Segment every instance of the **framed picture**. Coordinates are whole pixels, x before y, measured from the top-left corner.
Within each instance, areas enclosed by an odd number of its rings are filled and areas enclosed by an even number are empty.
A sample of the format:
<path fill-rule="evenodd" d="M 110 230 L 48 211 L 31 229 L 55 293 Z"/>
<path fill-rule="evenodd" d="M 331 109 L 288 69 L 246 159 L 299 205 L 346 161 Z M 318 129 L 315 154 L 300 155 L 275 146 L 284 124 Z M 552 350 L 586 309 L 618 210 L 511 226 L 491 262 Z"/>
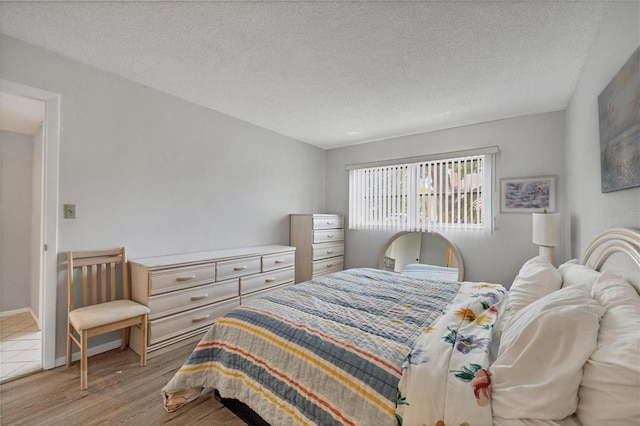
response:
<path fill-rule="evenodd" d="M 520 213 L 549 212 L 554 212 L 556 209 L 556 186 L 557 176 L 541 176 L 537 177 L 511 178 L 500 179 L 500 190 L 501 198 L 500 211 L 503 213 Z"/>

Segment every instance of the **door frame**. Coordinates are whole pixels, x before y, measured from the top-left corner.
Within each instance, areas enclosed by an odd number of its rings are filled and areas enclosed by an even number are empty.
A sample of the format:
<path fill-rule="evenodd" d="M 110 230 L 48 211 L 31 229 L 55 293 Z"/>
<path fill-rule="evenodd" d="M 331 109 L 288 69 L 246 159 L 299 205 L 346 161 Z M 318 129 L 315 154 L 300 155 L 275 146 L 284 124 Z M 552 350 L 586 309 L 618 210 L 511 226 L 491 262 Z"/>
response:
<path fill-rule="evenodd" d="M 42 213 L 43 241 L 44 245 L 40 251 L 42 270 L 39 287 L 40 310 L 39 314 L 42 330 L 42 365 L 45 370 L 55 367 L 56 357 L 56 316 L 58 261 L 57 257 L 58 245 L 58 213 L 59 179 L 60 106 L 60 95 L 44 90 L 0 78 L 0 91 L 44 101 L 45 105 L 45 116 L 43 130 L 43 209 Z"/>

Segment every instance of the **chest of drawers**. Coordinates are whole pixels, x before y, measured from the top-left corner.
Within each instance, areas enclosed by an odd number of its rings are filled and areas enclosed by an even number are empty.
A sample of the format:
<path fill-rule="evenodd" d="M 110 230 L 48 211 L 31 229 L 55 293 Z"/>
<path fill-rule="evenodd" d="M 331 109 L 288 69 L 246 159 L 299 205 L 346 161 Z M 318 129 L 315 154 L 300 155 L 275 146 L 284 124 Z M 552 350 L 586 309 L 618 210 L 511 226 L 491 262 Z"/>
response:
<path fill-rule="evenodd" d="M 295 247 L 270 245 L 263 246 L 156 257 L 130 260 L 132 299 L 150 307 L 148 327 L 147 352 L 149 357 L 165 352 L 176 345 L 200 339 L 202 335 L 215 320 L 247 300 L 294 283 Z M 131 334 L 131 349 L 140 347 L 139 340 L 141 336 L 138 329 L 133 328 Z"/>
<path fill-rule="evenodd" d="M 342 215 L 332 214 L 291 214 L 290 219 L 290 245 L 296 247 L 295 283 L 312 279 L 313 277 L 342 270 L 344 266 L 344 221 Z"/>

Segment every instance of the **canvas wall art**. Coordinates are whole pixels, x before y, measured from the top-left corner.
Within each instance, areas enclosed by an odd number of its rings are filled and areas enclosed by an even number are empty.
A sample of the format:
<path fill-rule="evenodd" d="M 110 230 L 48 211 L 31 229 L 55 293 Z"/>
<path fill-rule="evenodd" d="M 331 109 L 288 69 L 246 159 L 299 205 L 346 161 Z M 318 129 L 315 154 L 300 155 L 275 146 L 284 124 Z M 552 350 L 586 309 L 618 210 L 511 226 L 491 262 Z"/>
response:
<path fill-rule="evenodd" d="M 601 191 L 605 193 L 640 186 L 640 72 L 639 68 L 640 56 L 640 46 L 635 51 L 629 59 L 598 97 L 601 170 Z"/>

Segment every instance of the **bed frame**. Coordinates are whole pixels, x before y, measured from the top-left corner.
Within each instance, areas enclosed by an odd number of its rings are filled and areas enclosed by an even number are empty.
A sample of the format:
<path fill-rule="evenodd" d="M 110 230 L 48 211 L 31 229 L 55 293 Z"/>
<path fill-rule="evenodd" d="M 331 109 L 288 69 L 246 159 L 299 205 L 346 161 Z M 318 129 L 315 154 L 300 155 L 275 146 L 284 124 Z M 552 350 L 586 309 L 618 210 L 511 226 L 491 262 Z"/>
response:
<path fill-rule="evenodd" d="M 640 229 L 632 228 L 611 228 L 601 233 L 595 237 L 587 247 L 583 255 L 580 260 L 580 263 L 598 271 L 609 271 L 620 275 L 633 286 L 640 295 Z"/>

